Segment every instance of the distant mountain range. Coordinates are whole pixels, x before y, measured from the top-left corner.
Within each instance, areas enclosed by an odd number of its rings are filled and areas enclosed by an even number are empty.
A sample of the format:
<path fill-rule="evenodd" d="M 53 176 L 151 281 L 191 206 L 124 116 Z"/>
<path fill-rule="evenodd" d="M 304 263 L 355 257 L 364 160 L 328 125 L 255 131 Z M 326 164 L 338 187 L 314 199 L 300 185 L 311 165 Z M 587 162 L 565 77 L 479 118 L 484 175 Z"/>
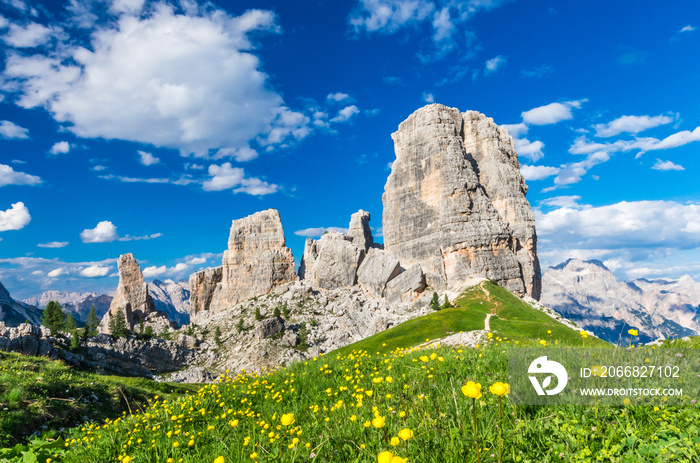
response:
<path fill-rule="evenodd" d="M 40 324 L 42 311 L 30 304 L 16 301 L 12 298 L 6 288 L 0 282 L 0 321 L 4 321 L 7 326 L 16 326 L 28 320 L 34 324 Z"/>
<path fill-rule="evenodd" d="M 599 261 L 585 261 L 577 259 L 570 259 L 563 263 L 547 269 L 543 276 L 541 302 L 571 320 L 605 340 L 615 343 L 627 344 L 630 337 L 627 332 L 631 328 L 639 330 L 639 337 L 634 342 L 646 342 L 660 338 L 673 338 L 700 334 L 700 284 L 687 275 L 677 280 L 667 279 L 648 280 L 640 279 L 629 282 L 621 282 Z"/>
<path fill-rule="evenodd" d="M 66 313 L 71 313 L 80 322 L 85 322 L 91 306 L 95 306 L 97 316 L 101 319 L 109 309 L 113 297 L 107 294 L 54 291 L 47 291 L 37 297 L 25 299 L 22 303 L 33 307 L 38 313 L 38 321 L 41 317 L 41 312 L 50 301 L 57 301 Z M 158 310 L 164 311 L 170 320 L 175 321 L 180 325 L 189 324 L 189 281 L 175 282 L 171 280 L 161 281 L 157 279 L 148 284 L 149 292 Z M 5 316 L 0 316 L 1 321 Z M 25 321 L 25 316 L 20 323 Z"/>

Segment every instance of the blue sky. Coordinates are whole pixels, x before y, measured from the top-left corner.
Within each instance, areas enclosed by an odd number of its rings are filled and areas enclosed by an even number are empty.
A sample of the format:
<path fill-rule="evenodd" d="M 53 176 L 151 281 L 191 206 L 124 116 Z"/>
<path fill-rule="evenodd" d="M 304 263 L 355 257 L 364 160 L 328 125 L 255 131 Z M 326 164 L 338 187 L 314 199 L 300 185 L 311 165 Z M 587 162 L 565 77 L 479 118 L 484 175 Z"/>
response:
<path fill-rule="evenodd" d="M 700 279 L 700 183 L 696 181 L 700 163 L 700 3 L 689 0 L 663 4 L 651 2 L 481 0 L 217 1 L 72 0 L 65 2 L 0 1 L 0 280 L 16 298 L 25 298 L 49 289 L 68 291 L 114 291 L 117 256 L 132 251 L 149 279 L 186 279 L 194 270 L 219 264 L 232 220 L 272 206 L 280 211 L 287 241 L 299 261 L 306 236 L 320 235 L 326 227 L 347 227 L 351 212 L 369 210 L 376 235 L 381 235 L 382 192 L 394 154 L 390 134 L 415 110 L 430 102 L 482 112 L 508 127 L 515 140 L 537 218 L 540 257 L 545 268 L 571 257 L 600 258 L 622 279 L 689 276 Z"/>

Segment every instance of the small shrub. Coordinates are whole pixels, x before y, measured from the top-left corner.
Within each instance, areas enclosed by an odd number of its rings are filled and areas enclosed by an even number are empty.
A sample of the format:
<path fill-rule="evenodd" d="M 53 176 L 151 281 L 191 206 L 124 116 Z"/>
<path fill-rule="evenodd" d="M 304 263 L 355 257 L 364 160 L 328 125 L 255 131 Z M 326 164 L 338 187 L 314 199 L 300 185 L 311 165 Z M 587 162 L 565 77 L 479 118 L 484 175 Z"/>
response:
<path fill-rule="evenodd" d="M 260 321 L 264 319 L 264 318 L 261 313 L 259 307 L 256 307 L 255 318 L 258 321 Z"/>
<path fill-rule="evenodd" d="M 279 308 L 280 307 L 275 307 L 273 314 L 273 316 L 277 318 L 281 317 L 281 312 Z"/>
<path fill-rule="evenodd" d="M 215 331 L 214 340 L 217 345 L 217 346 L 221 346 L 222 343 L 221 336 L 222 335 L 221 330 L 219 326 L 217 326 Z"/>
<path fill-rule="evenodd" d="M 439 299 L 437 292 L 433 292 L 433 295 L 429 305 L 430 308 L 435 311 L 440 310 L 440 306 Z"/>
<path fill-rule="evenodd" d="M 240 333 L 245 330 L 243 318 L 240 318 L 236 327 L 238 332 L 239 333 Z"/>

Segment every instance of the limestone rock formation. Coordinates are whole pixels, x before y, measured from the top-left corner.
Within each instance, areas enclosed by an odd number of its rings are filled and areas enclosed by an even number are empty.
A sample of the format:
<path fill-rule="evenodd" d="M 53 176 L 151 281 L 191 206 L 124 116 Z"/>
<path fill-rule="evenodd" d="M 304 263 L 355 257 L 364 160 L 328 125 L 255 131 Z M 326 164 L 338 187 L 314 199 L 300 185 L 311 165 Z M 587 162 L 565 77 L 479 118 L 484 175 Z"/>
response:
<path fill-rule="evenodd" d="M 386 285 L 384 296 L 390 303 L 408 302 L 413 300 L 423 292 L 426 286 L 425 279 L 421 268 L 419 264 L 415 264 L 404 271 L 394 278 L 389 281 Z"/>
<path fill-rule="evenodd" d="M 364 256 L 364 250 L 357 247 L 348 236 L 333 231 L 323 235 L 319 240 L 307 239 L 300 269 L 300 276 L 310 282 L 314 287 L 326 289 L 335 289 L 345 286 L 353 286 L 357 280 L 357 270 Z"/>
<path fill-rule="evenodd" d="M 347 235 L 352 241 L 355 246 L 367 252 L 373 244 L 373 239 L 370 227 L 369 226 L 370 216 L 369 212 L 360 209 L 359 211 L 351 215 L 348 234 Z"/>
<path fill-rule="evenodd" d="M 205 316 L 210 308 L 211 304 L 217 284 L 221 283 L 223 267 L 218 267 L 205 269 L 191 275 L 189 280 L 190 290 L 189 312 L 191 321 L 198 317 Z"/>
<path fill-rule="evenodd" d="M 286 245 L 282 226 L 278 210 L 270 209 L 233 221 L 227 247 L 222 260 L 221 282 L 216 285 L 209 310 L 215 312 L 227 309 L 239 302 L 252 297 L 266 294 L 285 283 L 296 280 L 294 257 L 291 250 Z M 200 304 L 199 311 L 207 307 Z"/>
<path fill-rule="evenodd" d="M 157 312 L 154 303 L 149 293 L 140 267 L 131 253 L 120 255 L 118 260 L 119 282 L 117 290 L 108 311 L 102 319 L 99 328 L 100 333 L 110 334 L 109 323 L 119 311 L 123 311 L 125 316 L 127 329 L 131 330 L 150 314 Z"/>
<path fill-rule="evenodd" d="M 279 317 L 274 317 L 267 319 L 263 320 L 256 323 L 255 328 L 256 336 L 258 341 L 271 337 L 284 332 L 285 323 L 283 319 Z"/>
<path fill-rule="evenodd" d="M 363 289 L 376 297 L 383 297 L 385 288 L 388 282 L 398 275 L 401 269 L 399 262 L 385 251 L 372 248 L 368 252 L 358 269 L 357 273 L 358 279 L 358 285 Z"/>
<path fill-rule="evenodd" d="M 489 118 L 473 110 L 462 114 L 456 109 L 433 103 L 418 110 L 402 123 L 393 135 L 396 155 L 383 195 L 383 218 L 384 248 L 405 267 L 419 263 L 429 285 L 439 290 L 457 287 L 469 277 L 482 276 L 492 279 L 514 293 L 539 298 L 540 290 L 539 263 L 536 254 L 536 237 L 533 213 L 525 197 L 527 187 L 519 170 L 519 164 L 512 140 L 504 128 L 500 128 Z"/>

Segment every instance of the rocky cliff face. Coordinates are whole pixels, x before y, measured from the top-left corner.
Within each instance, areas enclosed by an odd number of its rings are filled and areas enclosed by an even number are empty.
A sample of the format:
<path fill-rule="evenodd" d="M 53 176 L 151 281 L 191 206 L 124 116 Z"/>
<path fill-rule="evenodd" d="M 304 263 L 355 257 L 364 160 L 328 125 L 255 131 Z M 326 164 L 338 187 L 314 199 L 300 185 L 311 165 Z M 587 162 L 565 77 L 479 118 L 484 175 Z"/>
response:
<path fill-rule="evenodd" d="M 266 294 L 285 283 L 296 280 L 295 266 L 292 251 L 286 247 L 282 225 L 278 211 L 274 209 L 268 209 L 244 218 L 233 221 L 228 242 L 228 247 L 223 256 L 220 282 L 216 283 L 209 307 L 203 303 L 209 294 L 207 288 L 211 287 L 211 283 L 207 283 L 206 273 L 202 285 L 197 286 L 197 291 L 202 290 L 192 310 L 196 313 L 209 310 L 213 313 L 227 309 L 239 302 L 252 297 Z M 210 282 L 216 279 L 216 271 L 212 271 Z M 199 281 L 194 281 L 196 286 Z"/>
<path fill-rule="evenodd" d="M 541 302 L 567 318 L 577 323 L 601 338 L 611 342 L 627 344 L 629 340 L 627 329 L 637 328 L 641 336 L 636 340 L 646 342 L 660 338 L 673 338 L 700 334 L 700 285 L 687 276 L 677 280 L 635 280 L 631 282 L 620 282 L 600 261 L 584 261 L 577 259 L 572 259 L 546 270 L 542 280 L 543 288 Z"/>
<path fill-rule="evenodd" d="M 418 110 L 402 123 L 393 135 L 396 155 L 383 197 L 383 217 L 384 249 L 406 268 L 419 263 L 429 285 L 437 289 L 455 288 L 470 277 L 479 276 L 490 278 L 516 294 L 527 294 L 537 299 L 540 295 L 540 271 L 537 257 L 534 215 L 525 197 L 526 189 L 512 141 L 506 130 L 497 126 L 491 119 L 473 110 L 462 114 L 456 109 L 433 103 Z"/>
<path fill-rule="evenodd" d="M 191 275 L 189 281 L 190 290 L 189 311 L 191 320 L 195 321 L 199 318 L 205 317 L 209 315 L 209 311 L 216 287 L 221 283 L 223 267 L 215 267 L 202 270 Z"/>
<path fill-rule="evenodd" d="M 131 253 L 120 256 L 118 260 L 119 284 L 109 310 L 102 319 L 99 328 L 100 333 L 110 334 L 109 323 L 119 311 L 124 311 L 127 329 L 131 330 L 142 321 L 148 320 L 159 329 L 161 324 L 157 318 L 167 318 L 164 313 L 158 312 L 150 295 L 139 265 Z M 155 332 L 160 332 L 157 328 Z"/>

